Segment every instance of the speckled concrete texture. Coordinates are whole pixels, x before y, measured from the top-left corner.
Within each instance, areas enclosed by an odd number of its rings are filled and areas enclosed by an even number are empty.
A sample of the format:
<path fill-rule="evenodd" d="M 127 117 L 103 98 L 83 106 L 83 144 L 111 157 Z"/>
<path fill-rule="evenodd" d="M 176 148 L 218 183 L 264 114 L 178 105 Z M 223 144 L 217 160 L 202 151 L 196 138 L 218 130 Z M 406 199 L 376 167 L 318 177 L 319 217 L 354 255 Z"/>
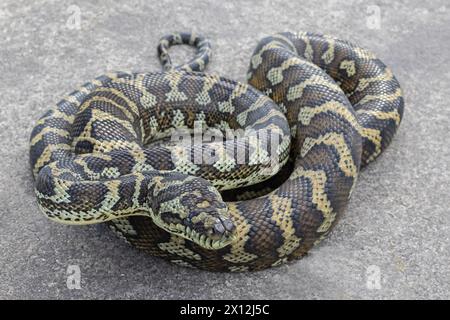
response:
<path fill-rule="evenodd" d="M 0 7 L 0 299 L 25 298 L 167 299 L 234 298 L 339 299 L 450 298 L 450 144 L 450 70 L 450 7 L 448 1 L 271 1 L 81 1 L 43 1 L 3 0 Z M 115 237 L 105 226 L 69 227 L 50 222 L 39 212 L 33 192 L 33 182 L 28 163 L 28 140 L 31 129 L 39 116 L 77 86 L 109 70 L 159 71 L 155 47 L 160 36 L 176 30 L 192 30 L 207 35 L 212 41 L 214 55 L 208 71 L 243 81 L 253 48 L 261 37 L 275 32 L 304 30 L 330 34 L 356 42 L 370 49 L 392 68 L 405 91 L 406 105 L 404 120 L 392 144 L 382 157 L 362 172 L 346 214 L 328 238 L 306 258 L 291 265 L 256 273 L 220 274 L 180 268 L 135 250 Z M 69 289 L 66 284 L 68 265 L 78 265 L 81 272 L 81 289 Z M 173 54 L 175 61 L 185 61 L 191 51 L 175 47 Z"/>

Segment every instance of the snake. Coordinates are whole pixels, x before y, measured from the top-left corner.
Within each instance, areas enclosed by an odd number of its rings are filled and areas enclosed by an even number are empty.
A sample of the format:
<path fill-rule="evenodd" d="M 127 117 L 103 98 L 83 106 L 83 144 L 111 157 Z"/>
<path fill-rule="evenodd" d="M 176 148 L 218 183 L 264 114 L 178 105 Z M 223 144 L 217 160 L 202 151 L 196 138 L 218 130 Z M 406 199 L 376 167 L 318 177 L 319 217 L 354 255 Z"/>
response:
<path fill-rule="evenodd" d="M 329 234 L 345 210 L 362 168 L 376 159 L 392 141 L 403 117 L 404 99 L 400 85 L 390 69 L 371 52 L 352 43 L 330 36 L 308 32 L 285 32 L 264 37 L 257 45 L 251 57 L 246 84 L 204 72 L 211 55 L 211 44 L 207 38 L 193 33 L 181 32 L 165 36 L 159 41 L 158 54 L 164 70 L 159 72 L 110 72 L 86 83 L 65 97 L 37 121 L 30 138 L 30 162 L 35 182 L 35 191 L 39 208 L 50 220 L 69 225 L 81 225 L 105 222 L 121 238 L 138 249 L 181 266 L 213 271 L 236 272 L 261 270 L 299 259 Z M 193 59 L 174 67 L 168 52 L 170 47 L 179 44 L 191 45 L 197 49 Z"/>

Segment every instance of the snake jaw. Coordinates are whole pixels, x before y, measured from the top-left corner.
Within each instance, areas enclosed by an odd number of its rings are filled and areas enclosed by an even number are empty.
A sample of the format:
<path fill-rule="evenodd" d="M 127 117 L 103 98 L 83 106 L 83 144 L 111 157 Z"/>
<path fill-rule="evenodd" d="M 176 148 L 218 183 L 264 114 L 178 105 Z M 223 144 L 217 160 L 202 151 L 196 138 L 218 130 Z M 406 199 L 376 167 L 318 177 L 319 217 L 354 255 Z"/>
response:
<path fill-rule="evenodd" d="M 216 250 L 225 247 L 233 242 L 235 238 L 235 226 L 231 219 L 222 215 L 215 217 L 210 217 L 209 220 L 214 222 L 211 226 L 205 226 L 205 224 L 200 227 L 190 221 L 185 221 L 184 223 L 170 224 L 168 225 L 160 219 L 153 219 L 157 225 L 169 232 L 176 235 L 191 241 L 204 248 Z M 205 223 L 208 225 L 212 223 Z"/>
<path fill-rule="evenodd" d="M 193 223 L 191 219 L 184 220 L 177 223 L 167 224 L 163 222 L 161 218 L 153 219 L 157 225 L 171 233 L 186 239 L 206 249 L 211 249 L 215 250 L 220 249 L 232 243 L 235 239 L 234 235 L 235 225 L 227 216 L 209 216 L 206 222 L 199 223 Z"/>
<path fill-rule="evenodd" d="M 231 230 L 229 231 L 223 229 L 219 229 L 224 231 L 217 233 L 216 225 L 210 230 L 209 234 L 202 233 L 202 234 L 193 229 L 189 228 L 185 228 L 185 234 L 188 236 L 187 239 L 192 241 L 202 247 L 206 249 L 216 249 L 214 250 L 220 249 L 232 243 L 234 239 L 234 234 Z M 222 221 L 216 223 L 222 226 Z M 234 231 L 234 224 L 232 224 L 233 228 Z"/>
<path fill-rule="evenodd" d="M 227 246 L 233 242 L 235 238 L 235 236 L 233 232 L 235 228 L 230 219 L 231 226 L 227 221 L 227 223 L 229 229 L 222 233 L 220 237 L 213 236 L 209 236 L 204 233 L 201 233 L 190 227 L 180 224 L 166 224 L 160 219 L 153 215 L 153 220 L 156 225 L 170 233 L 181 237 L 191 241 L 202 247 L 206 249 L 217 250 Z M 218 223 L 222 225 L 222 220 Z"/>

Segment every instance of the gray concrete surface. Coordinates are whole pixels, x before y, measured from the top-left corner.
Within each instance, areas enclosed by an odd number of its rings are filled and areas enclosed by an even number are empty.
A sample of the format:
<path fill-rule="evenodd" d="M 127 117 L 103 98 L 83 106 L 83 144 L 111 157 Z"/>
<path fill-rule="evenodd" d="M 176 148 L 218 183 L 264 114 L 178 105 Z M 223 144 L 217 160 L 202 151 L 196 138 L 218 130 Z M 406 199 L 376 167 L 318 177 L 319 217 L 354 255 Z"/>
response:
<path fill-rule="evenodd" d="M 448 1 L 319 1 L 183 1 L 104 1 L 94 4 L 89 1 L 42 1 L 2 0 L 0 7 L 0 298 L 56 298 L 135 299 L 239 298 L 334 299 L 450 298 L 450 219 L 449 215 L 450 155 L 450 68 L 450 7 Z M 181 268 L 144 254 L 122 243 L 105 226 L 71 227 L 51 223 L 39 212 L 33 192 L 33 183 L 28 164 L 28 139 L 32 127 L 39 116 L 73 88 L 108 70 L 160 70 L 154 47 L 161 35 L 175 30 L 193 30 L 209 36 L 213 42 L 214 55 L 209 71 L 244 81 L 249 58 L 258 39 L 273 32 L 305 30 L 327 33 L 354 41 L 372 50 L 392 68 L 403 86 L 406 98 L 405 118 L 393 144 L 381 158 L 362 173 L 347 212 L 330 236 L 306 258 L 294 264 L 262 272 L 241 274 L 219 274 Z M 81 289 L 67 289 L 66 272 L 69 265 L 79 265 L 81 272 Z M 190 51 L 176 48 L 174 55 L 177 61 L 185 60 Z M 76 16 L 79 8 L 81 23 L 77 29 Z M 380 287 L 372 281 L 380 273 Z"/>

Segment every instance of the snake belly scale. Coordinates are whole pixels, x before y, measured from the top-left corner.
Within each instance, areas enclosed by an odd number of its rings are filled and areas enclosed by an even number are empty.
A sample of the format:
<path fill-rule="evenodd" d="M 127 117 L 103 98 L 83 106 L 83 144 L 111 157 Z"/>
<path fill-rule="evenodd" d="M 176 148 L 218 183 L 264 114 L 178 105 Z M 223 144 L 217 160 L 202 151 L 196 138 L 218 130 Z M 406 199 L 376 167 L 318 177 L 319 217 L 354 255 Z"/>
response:
<path fill-rule="evenodd" d="M 300 258 L 329 233 L 345 209 L 357 179 L 360 168 L 377 158 L 390 143 L 401 121 L 404 103 L 400 86 L 390 70 L 370 52 L 345 41 L 317 34 L 286 32 L 267 37 L 259 42 L 252 57 L 248 74 L 248 85 L 202 72 L 209 60 L 210 48 L 208 39 L 188 33 L 179 33 L 163 37 L 158 49 L 165 71 L 152 73 L 111 73 L 97 78 L 67 96 L 39 120 L 31 135 L 30 160 L 36 183 L 36 192 L 39 206 L 46 216 L 55 221 L 68 224 L 108 223 L 114 231 L 135 247 L 183 266 L 216 271 L 244 271 L 259 270 Z M 190 138 L 198 122 L 210 130 L 251 130 L 259 135 L 267 132 L 279 142 L 278 147 L 264 154 L 262 161 L 236 162 L 232 157 L 220 157 L 209 163 L 189 161 L 189 155 L 211 151 L 223 155 L 230 150 L 242 149 L 250 161 L 263 142 L 245 135 L 227 139 L 219 139 L 200 145 L 191 143 L 181 146 L 168 140 L 176 130 L 184 130 Z M 173 67 L 167 49 L 174 44 L 189 44 L 197 47 L 197 55 L 185 65 Z M 272 159 L 279 163 L 274 169 Z M 274 175 L 268 177 L 266 168 Z"/>

